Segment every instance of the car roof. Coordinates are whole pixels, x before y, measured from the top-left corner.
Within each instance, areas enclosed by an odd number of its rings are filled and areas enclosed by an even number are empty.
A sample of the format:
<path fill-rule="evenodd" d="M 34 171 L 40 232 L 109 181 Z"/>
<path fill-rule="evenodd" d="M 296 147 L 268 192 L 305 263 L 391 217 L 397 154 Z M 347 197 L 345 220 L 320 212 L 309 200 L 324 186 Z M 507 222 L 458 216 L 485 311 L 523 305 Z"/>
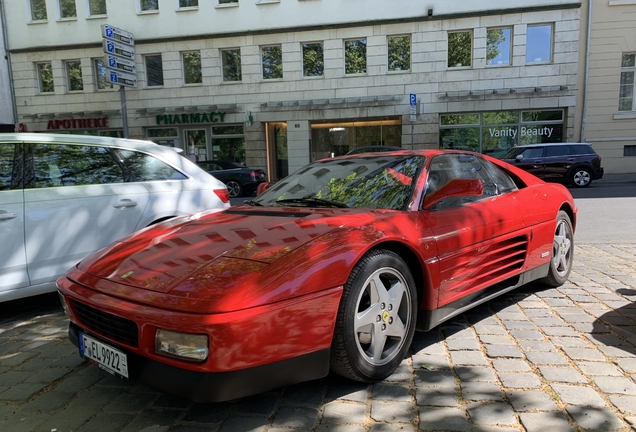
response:
<path fill-rule="evenodd" d="M 554 146 L 563 145 L 590 145 L 589 143 L 575 142 L 563 142 L 559 143 L 540 143 L 534 144 L 520 145 L 513 148 L 525 148 L 542 147 L 546 145 Z"/>
<path fill-rule="evenodd" d="M 159 146 L 151 141 L 143 140 L 107 137 L 90 135 L 68 134 L 36 133 L 0 133 L 0 139 L 4 141 L 21 142 L 63 142 L 77 144 L 82 144 L 108 146 L 127 147 L 133 149 L 147 150 Z"/>

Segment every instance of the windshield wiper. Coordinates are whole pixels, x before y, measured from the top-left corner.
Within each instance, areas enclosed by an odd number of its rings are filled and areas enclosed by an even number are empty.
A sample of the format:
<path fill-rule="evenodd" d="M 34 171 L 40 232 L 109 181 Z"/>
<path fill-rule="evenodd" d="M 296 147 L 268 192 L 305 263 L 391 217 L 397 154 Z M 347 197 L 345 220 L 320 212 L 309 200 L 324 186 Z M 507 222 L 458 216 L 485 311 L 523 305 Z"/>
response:
<path fill-rule="evenodd" d="M 251 206 L 263 206 L 262 204 L 253 200 L 244 200 L 243 204 Z"/>
<path fill-rule="evenodd" d="M 305 196 L 307 197 L 297 198 L 281 199 L 273 202 L 279 204 L 288 204 L 292 203 L 305 204 L 313 204 L 311 205 L 319 204 L 323 206 L 329 207 L 344 208 L 349 208 L 349 206 L 345 204 L 340 202 L 323 199 L 312 196 Z"/>

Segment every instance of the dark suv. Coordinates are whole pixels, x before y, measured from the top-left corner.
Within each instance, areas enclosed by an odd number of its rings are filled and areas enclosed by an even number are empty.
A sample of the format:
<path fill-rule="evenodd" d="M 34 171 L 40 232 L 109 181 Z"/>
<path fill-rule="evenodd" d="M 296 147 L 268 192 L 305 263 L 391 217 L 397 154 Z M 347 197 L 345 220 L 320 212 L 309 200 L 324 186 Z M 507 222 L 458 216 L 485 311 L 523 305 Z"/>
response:
<path fill-rule="evenodd" d="M 545 181 L 557 182 L 576 187 L 588 187 L 592 181 L 603 177 L 604 170 L 601 166 L 601 158 L 592 148 L 591 144 L 579 143 L 546 143 L 513 147 L 502 155 L 501 159 L 517 167 L 525 170 L 535 175 Z"/>

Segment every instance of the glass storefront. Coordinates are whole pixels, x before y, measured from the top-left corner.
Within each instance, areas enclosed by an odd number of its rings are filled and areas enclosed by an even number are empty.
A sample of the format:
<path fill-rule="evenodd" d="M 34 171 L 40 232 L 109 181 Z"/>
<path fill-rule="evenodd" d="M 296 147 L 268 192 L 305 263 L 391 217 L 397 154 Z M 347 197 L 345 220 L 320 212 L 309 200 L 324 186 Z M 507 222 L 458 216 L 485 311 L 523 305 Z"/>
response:
<path fill-rule="evenodd" d="M 464 149 L 487 154 L 497 157 L 513 146 L 540 143 L 550 143 L 563 142 L 565 135 L 563 110 L 539 110 L 535 111 L 505 111 L 464 114 L 440 115 L 440 148 Z"/>
<path fill-rule="evenodd" d="M 402 133 L 402 127 L 401 118 L 392 118 L 388 119 L 344 122 L 311 123 L 310 162 L 319 159 L 343 155 L 358 147 L 382 145 L 401 147 Z"/>

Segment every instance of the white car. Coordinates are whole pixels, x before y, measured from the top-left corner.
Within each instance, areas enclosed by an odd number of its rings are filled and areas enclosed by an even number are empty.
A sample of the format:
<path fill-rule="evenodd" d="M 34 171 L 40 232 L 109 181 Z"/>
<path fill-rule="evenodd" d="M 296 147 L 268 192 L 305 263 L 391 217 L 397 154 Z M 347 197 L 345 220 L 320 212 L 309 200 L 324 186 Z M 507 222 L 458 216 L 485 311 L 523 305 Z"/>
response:
<path fill-rule="evenodd" d="M 89 136 L 20 133 L 16 134 L 0 134 L 0 302 L 55 291 L 55 281 L 84 257 L 121 237 L 148 226 L 173 217 L 208 210 L 230 208 L 229 195 L 224 184 L 170 148 L 145 141 Z"/>

